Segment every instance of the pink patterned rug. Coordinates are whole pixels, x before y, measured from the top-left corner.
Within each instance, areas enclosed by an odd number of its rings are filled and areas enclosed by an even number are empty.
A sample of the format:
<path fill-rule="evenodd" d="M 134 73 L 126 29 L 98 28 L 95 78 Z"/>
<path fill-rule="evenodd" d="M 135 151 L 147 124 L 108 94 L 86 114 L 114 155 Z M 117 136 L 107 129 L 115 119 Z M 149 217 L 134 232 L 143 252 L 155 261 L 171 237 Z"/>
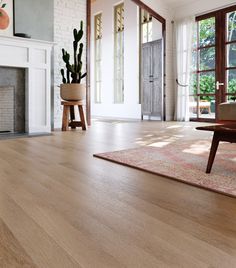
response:
<path fill-rule="evenodd" d="M 198 141 L 195 140 L 191 141 L 181 141 L 166 145 L 161 143 L 157 145 L 159 147 L 150 146 L 146 146 L 133 149 L 97 154 L 93 156 L 131 167 L 173 179 L 199 187 L 220 193 L 236 197 L 236 144 L 221 143 L 218 150 L 211 174 L 206 174 L 205 172 L 211 144 L 209 140 L 204 140 Z"/>

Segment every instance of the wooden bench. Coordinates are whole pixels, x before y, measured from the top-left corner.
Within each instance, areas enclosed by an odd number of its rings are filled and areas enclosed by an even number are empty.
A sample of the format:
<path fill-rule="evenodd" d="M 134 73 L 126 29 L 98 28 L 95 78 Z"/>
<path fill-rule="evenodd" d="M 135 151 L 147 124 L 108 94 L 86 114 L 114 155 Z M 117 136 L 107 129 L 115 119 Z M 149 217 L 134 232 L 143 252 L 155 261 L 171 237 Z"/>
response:
<path fill-rule="evenodd" d="M 62 101 L 61 103 L 63 106 L 63 112 L 62 127 L 62 131 L 68 131 L 70 126 L 72 129 L 76 129 L 78 127 L 82 127 L 82 130 L 86 131 L 87 129 L 87 127 L 84 112 L 83 108 L 84 104 L 84 102 L 82 101 Z M 75 106 L 78 106 L 80 117 L 80 121 L 75 121 Z"/>

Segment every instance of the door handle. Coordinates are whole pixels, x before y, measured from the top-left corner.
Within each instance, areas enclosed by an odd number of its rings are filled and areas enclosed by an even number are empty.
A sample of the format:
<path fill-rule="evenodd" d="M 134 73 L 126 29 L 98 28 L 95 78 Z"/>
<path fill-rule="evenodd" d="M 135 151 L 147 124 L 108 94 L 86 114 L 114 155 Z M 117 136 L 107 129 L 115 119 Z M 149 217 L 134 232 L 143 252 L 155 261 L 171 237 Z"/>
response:
<path fill-rule="evenodd" d="M 218 80 L 216 83 L 216 89 L 219 90 L 220 88 L 220 86 L 224 86 L 224 83 L 220 83 Z"/>

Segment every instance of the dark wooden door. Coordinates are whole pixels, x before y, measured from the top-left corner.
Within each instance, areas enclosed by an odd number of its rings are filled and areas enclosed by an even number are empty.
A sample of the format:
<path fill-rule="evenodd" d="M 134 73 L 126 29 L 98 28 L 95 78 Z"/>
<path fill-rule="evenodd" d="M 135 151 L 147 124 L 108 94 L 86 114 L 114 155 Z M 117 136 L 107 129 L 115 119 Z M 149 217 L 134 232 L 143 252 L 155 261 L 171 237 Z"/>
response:
<path fill-rule="evenodd" d="M 142 53 L 142 116 L 157 117 L 161 119 L 163 118 L 163 52 L 162 47 L 163 49 L 163 44 L 162 40 L 158 40 L 153 42 L 143 44 Z"/>

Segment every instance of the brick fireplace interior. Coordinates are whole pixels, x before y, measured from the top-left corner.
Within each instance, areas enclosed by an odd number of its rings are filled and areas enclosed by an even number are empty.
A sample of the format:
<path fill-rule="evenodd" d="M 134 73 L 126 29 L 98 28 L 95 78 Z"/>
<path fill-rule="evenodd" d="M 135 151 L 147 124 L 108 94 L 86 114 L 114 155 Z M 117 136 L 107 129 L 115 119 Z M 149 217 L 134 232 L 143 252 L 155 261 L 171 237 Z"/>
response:
<path fill-rule="evenodd" d="M 25 73 L 25 69 L 21 68 L 16 68 L 0 67 L 0 134 L 13 133 L 24 133 L 25 131 Z"/>

